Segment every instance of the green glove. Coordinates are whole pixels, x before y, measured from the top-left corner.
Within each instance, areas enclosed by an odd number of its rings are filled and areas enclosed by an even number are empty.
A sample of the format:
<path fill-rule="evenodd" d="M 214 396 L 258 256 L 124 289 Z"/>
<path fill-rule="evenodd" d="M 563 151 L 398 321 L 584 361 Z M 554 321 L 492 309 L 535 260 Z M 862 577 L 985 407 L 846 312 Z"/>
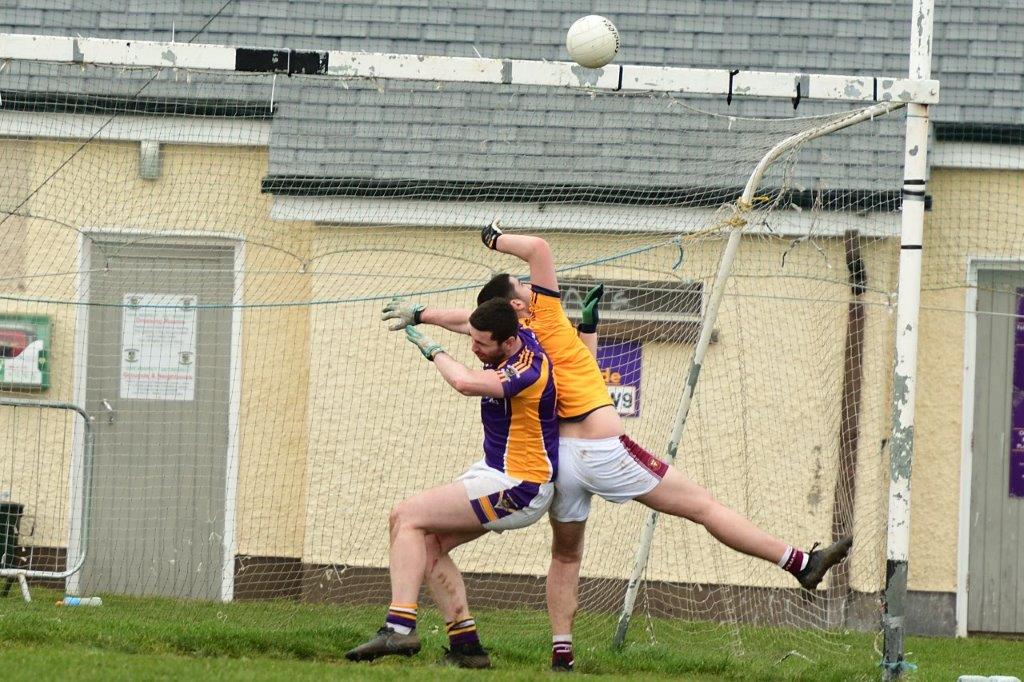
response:
<path fill-rule="evenodd" d="M 496 219 L 487 226 L 482 229 L 481 234 L 481 240 L 489 249 L 496 250 L 497 240 L 503 233 L 499 227 L 500 221 Z"/>
<path fill-rule="evenodd" d="M 598 305 L 604 293 L 604 284 L 601 283 L 590 290 L 584 299 L 580 323 L 577 330 L 581 333 L 596 333 L 599 317 Z"/>
<path fill-rule="evenodd" d="M 444 351 L 444 348 L 438 343 L 414 328 L 410 325 L 405 327 L 406 336 L 409 341 L 416 345 L 426 359 L 433 361 L 436 355 Z"/>
<path fill-rule="evenodd" d="M 388 326 L 389 331 L 398 331 L 407 326 L 414 325 L 418 325 L 421 321 L 421 314 L 425 307 L 424 305 L 404 301 L 401 297 L 395 297 L 383 308 L 381 317 L 382 321 L 393 320 L 397 321 Z"/>

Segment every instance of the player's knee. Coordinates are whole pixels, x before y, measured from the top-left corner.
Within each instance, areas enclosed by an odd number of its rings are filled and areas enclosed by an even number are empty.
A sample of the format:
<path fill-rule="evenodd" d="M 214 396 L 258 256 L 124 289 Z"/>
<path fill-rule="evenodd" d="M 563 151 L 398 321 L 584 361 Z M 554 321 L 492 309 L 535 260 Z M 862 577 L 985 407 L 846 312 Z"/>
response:
<path fill-rule="evenodd" d="M 692 521 L 700 524 L 704 526 L 711 517 L 716 506 L 720 504 L 707 490 L 700 488 L 697 492 L 693 493 L 687 501 L 688 513 L 685 515 Z"/>
<path fill-rule="evenodd" d="M 579 564 L 582 560 L 582 550 L 568 549 L 570 550 L 552 550 L 552 560 L 563 564 Z"/>
<path fill-rule="evenodd" d="M 397 504 L 391 511 L 389 515 L 389 526 L 392 536 L 402 529 L 413 525 L 414 517 L 411 507 L 406 500 Z"/>
<path fill-rule="evenodd" d="M 575 540 L 560 538 L 556 536 L 552 544 L 552 559 L 560 563 L 572 564 L 581 562 L 583 555 L 583 542 L 582 538 Z"/>
<path fill-rule="evenodd" d="M 431 568 L 444 553 L 444 548 L 441 540 L 435 533 L 428 533 L 425 537 L 425 547 L 427 555 L 428 567 Z"/>

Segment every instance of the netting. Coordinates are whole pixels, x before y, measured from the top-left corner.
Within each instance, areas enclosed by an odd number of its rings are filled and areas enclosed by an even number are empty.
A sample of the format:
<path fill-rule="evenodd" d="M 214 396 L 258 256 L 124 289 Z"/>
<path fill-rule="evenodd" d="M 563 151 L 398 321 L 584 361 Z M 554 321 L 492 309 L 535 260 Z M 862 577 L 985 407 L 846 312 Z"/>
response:
<path fill-rule="evenodd" d="M 67 472 L 74 427 L 18 420 L 16 408 L 0 407 L 0 485 L 38 521 L 20 540 L 20 566 L 61 566 L 85 551 L 85 565 L 67 584 L 69 592 L 176 597 L 166 608 L 186 613 L 196 599 L 387 603 L 387 510 L 410 494 L 451 480 L 480 456 L 478 404 L 453 392 L 406 342 L 379 322 L 381 306 L 396 294 L 432 307 L 472 307 L 478 288 L 497 271 L 526 275 L 523 263 L 482 248 L 478 228 L 497 217 L 510 232 L 542 234 L 552 245 L 569 314 L 577 317 L 579 296 L 594 282 L 606 282 L 600 360 L 631 438 L 664 455 L 703 310 L 741 190 L 757 162 L 779 141 L 849 112 L 827 107 L 764 106 L 763 116 L 737 116 L 721 101 L 661 96 L 306 78 L 294 79 L 11 63 L 3 73 L 0 279 L 6 354 L 20 357 L 41 336 L 27 316 L 46 316 L 53 327 L 44 358 L 50 386 L 41 393 L 31 372 L 4 387 L 4 395 L 76 402 L 94 416 L 96 436 L 87 533 L 70 536 L 82 471 Z M 768 170 L 750 213 L 676 463 L 682 471 L 763 528 L 800 548 L 852 533 L 852 558 L 812 595 L 776 566 L 729 551 L 691 521 L 661 518 L 635 617 L 631 640 L 656 646 L 660 631 L 687 631 L 742 654 L 741 624 L 762 624 L 782 652 L 836 647 L 833 634 L 848 628 L 877 629 L 883 578 L 893 308 L 898 246 L 899 113 L 800 146 Z M 588 527 L 576 637 L 582 647 L 610 640 L 647 509 L 595 501 Z M 542 523 L 528 529 L 485 537 L 453 553 L 469 584 L 471 607 L 542 609 L 551 531 Z M 467 339 L 438 330 L 435 337 L 459 360 L 476 367 Z"/>

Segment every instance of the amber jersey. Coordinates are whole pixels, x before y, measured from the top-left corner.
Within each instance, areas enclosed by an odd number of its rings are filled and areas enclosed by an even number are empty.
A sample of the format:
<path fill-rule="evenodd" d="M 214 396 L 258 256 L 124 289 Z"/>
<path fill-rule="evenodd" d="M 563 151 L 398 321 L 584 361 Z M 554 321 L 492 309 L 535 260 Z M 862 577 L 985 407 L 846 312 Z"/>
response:
<path fill-rule="evenodd" d="M 572 419 L 581 417 L 599 408 L 613 404 L 600 370 L 591 352 L 581 340 L 562 307 L 559 293 L 532 284 L 532 292 L 529 318 L 522 322 L 523 326 L 533 331 L 554 367 L 554 376 L 558 399 L 558 416 L 562 419 Z"/>
<path fill-rule="evenodd" d="M 519 480 L 541 484 L 551 481 L 556 473 L 558 441 L 558 421 L 556 411 L 556 392 L 551 361 L 542 349 L 533 331 L 521 328 L 518 333 L 523 345 L 519 351 L 498 365 L 485 365 L 485 369 L 494 369 L 501 379 L 504 398 L 482 397 L 481 414 L 484 430 L 484 452 L 487 465 Z"/>

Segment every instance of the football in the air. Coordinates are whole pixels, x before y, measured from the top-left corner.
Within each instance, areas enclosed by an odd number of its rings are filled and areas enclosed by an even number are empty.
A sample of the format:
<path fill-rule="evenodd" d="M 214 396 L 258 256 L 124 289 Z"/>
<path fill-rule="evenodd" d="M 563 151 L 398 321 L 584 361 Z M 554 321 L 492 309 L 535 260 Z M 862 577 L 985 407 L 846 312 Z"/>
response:
<path fill-rule="evenodd" d="M 566 44 L 570 57 L 577 63 L 587 68 L 600 68 L 611 62 L 617 54 L 620 44 L 618 31 L 612 22 L 607 18 L 596 15 L 588 15 L 579 19 L 572 24 L 567 33 Z"/>

